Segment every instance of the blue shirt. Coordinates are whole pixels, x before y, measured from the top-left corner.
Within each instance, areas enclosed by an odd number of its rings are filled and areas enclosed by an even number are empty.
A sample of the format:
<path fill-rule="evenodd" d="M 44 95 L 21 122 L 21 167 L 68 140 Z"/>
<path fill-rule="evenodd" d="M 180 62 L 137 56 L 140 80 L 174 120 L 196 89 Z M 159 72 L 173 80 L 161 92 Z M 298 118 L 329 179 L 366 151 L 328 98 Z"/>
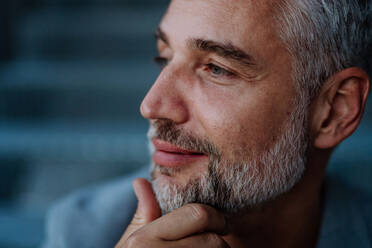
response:
<path fill-rule="evenodd" d="M 145 177 L 149 174 L 147 168 L 127 177 L 118 179 L 107 184 L 82 190 L 58 202 L 51 210 L 48 215 L 46 229 L 47 237 L 42 248 L 111 248 L 116 245 L 132 218 L 136 208 L 137 201 L 132 189 L 132 181 L 138 177 Z M 341 248 L 345 247 L 372 248 L 372 199 L 370 195 L 365 194 L 359 190 L 354 190 L 343 182 L 336 178 L 327 177 L 324 186 L 324 200 L 322 220 L 317 248 L 330 248 L 334 247 Z"/>

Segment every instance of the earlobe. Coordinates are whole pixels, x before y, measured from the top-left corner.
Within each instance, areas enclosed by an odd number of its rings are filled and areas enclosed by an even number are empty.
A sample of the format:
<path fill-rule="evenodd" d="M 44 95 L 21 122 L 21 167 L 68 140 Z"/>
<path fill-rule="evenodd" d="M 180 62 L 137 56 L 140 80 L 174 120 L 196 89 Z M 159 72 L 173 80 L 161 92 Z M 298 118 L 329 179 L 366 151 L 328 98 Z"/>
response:
<path fill-rule="evenodd" d="M 313 138 L 313 145 L 318 148 L 323 149 L 327 149 L 335 147 L 354 132 L 358 125 L 362 117 L 369 89 L 369 77 L 361 68 L 348 68 L 334 75 L 329 82 L 324 85 L 325 90 L 321 91 L 313 110 L 313 122 L 316 130 L 315 135 Z"/>

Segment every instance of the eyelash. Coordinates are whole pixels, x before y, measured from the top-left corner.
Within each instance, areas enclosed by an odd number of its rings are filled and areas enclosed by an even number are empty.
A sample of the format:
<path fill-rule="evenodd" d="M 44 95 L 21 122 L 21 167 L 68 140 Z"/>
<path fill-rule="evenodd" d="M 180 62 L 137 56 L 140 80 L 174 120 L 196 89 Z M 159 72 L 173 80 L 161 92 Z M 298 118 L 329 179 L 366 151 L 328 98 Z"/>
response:
<path fill-rule="evenodd" d="M 205 64 L 203 69 L 205 70 L 205 69 L 209 70 L 212 75 L 213 73 L 213 69 L 217 69 L 221 71 L 221 74 L 219 75 L 213 75 L 211 76 L 216 78 L 219 77 L 232 77 L 236 75 L 232 72 L 217 65 L 212 63 L 207 63 L 209 64 Z M 154 58 L 154 62 L 162 68 L 164 68 L 168 63 L 169 62 L 167 58 L 159 56 L 158 56 Z"/>
<path fill-rule="evenodd" d="M 168 59 L 163 57 L 158 56 L 154 58 L 154 62 L 162 68 L 164 68 L 168 63 Z"/>
<path fill-rule="evenodd" d="M 216 69 L 220 70 L 221 74 L 219 75 L 212 75 L 212 77 L 231 77 L 235 75 L 234 73 L 219 66 L 212 63 L 210 63 L 205 65 L 208 70 L 210 70 L 211 74 L 213 74 L 213 70 Z"/>

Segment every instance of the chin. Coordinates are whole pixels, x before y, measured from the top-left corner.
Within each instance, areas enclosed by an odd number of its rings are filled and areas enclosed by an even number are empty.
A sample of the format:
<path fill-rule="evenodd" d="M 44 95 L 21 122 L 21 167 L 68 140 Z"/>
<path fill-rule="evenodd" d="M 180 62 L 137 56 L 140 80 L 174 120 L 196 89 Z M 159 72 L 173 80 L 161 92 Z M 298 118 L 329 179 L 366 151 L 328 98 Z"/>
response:
<path fill-rule="evenodd" d="M 156 165 L 152 167 L 151 178 L 152 181 L 157 183 L 158 185 L 163 187 L 167 186 L 171 186 L 173 185 L 181 187 L 185 185 L 194 178 L 193 178 L 195 174 L 193 173 L 190 174 L 190 171 L 185 172 L 184 168 L 178 167 L 174 167 L 170 168 L 159 165 Z"/>

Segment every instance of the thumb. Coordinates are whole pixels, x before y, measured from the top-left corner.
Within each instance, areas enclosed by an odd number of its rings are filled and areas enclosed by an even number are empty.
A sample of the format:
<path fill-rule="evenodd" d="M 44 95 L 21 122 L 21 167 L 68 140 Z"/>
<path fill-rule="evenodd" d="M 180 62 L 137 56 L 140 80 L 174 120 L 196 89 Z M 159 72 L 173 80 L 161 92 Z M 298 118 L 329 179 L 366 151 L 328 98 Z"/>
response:
<path fill-rule="evenodd" d="M 145 224 L 147 224 L 160 217 L 161 215 L 161 211 L 158 203 L 156 199 L 151 185 L 147 180 L 142 178 L 137 178 L 133 183 L 133 187 L 138 200 L 138 204 L 136 214 L 139 219 Z"/>
<path fill-rule="evenodd" d="M 124 235 L 124 241 L 128 237 L 134 232 L 147 224 L 148 224 L 161 216 L 161 211 L 158 203 L 156 199 L 151 185 L 145 178 L 139 178 L 133 181 L 133 187 L 138 200 L 137 210 L 133 218 Z"/>

